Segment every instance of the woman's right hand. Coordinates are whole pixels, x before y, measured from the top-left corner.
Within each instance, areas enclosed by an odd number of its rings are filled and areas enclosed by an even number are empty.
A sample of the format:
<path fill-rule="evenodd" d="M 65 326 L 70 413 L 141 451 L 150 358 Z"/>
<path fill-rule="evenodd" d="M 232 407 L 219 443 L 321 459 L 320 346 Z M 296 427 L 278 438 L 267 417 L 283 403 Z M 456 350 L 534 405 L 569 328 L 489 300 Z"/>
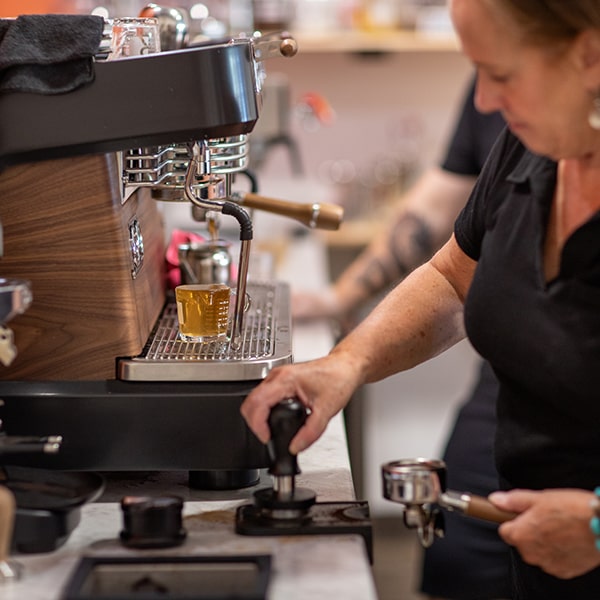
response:
<path fill-rule="evenodd" d="M 327 356 L 318 360 L 275 368 L 267 376 L 247 397 L 241 407 L 241 412 L 249 427 L 264 444 L 270 440 L 270 431 L 267 421 L 272 407 L 288 398 L 297 398 L 310 410 L 306 421 L 291 442 L 289 449 L 292 454 L 297 454 L 315 442 L 325 430 L 330 419 L 338 413 L 348 402 L 359 383 L 356 376 L 356 369 L 339 357 Z"/>

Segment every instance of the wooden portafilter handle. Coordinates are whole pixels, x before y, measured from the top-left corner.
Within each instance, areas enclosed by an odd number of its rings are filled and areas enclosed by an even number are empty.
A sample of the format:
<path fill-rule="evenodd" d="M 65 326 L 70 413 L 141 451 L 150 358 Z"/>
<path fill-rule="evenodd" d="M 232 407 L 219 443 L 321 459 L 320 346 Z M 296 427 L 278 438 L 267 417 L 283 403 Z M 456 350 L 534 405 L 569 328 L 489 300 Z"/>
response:
<path fill-rule="evenodd" d="M 247 208 L 262 210 L 294 219 L 311 228 L 327 230 L 338 230 L 342 222 L 344 212 L 343 207 L 334 204 L 312 203 L 303 203 L 293 202 L 272 198 L 249 192 L 240 194 L 236 192 L 232 195 L 235 202 Z"/>
<path fill-rule="evenodd" d="M 517 516 L 517 513 L 501 510 L 494 505 L 486 498 L 481 496 L 449 490 L 440 494 L 439 503 L 440 505 L 450 510 L 456 510 L 467 516 L 484 520 L 500 524 L 513 519 Z"/>
<path fill-rule="evenodd" d="M 20 575 L 20 565 L 8 561 L 13 532 L 16 509 L 16 502 L 12 491 L 5 486 L 0 485 L 0 584 L 6 581 L 18 579 Z"/>

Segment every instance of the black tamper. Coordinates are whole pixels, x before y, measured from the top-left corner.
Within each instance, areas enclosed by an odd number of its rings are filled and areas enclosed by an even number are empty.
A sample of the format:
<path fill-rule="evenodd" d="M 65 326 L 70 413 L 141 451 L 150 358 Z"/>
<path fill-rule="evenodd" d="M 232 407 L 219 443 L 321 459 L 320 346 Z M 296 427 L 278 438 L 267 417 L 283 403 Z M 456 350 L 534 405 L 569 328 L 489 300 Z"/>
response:
<path fill-rule="evenodd" d="M 121 501 L 121 505 L 123 520 L 123 529 L 120 534 L 121 542 L 126 546 L 134 548 L 164 548 L 181 545 L 187 536 L 182 524 L 182 517 L 183 499 L 177 496 L 148 497 L 144 496 L 126 496 Z"/>
<path fill-rule="evenodd" d="M 293 438 L 306 421 L 307 415 L 306 408 L 299 400 L 292 398 L 282 401 L 271 410 L 268 421 L 271 433 L 271 438 L 268 444 L 268 449 L 271 465 L 268 471 L 273 480 L 273 487 L 260 490 L 254 494 L 255 505 L 260 511 L 264 518 L 300 520 L 306 517 L 308 510 L 316 502 L 316 495 L 312 490 L 303 488 L 295 488 L 295 478 L 300 472 L 296 455 L 290 454 L 289 445 Z"/>
<path fill-rule="evenodd" d="M 238 534 L 255 536 L 351 534 L 360 535 L 364 538 L 367 551 L 372 561 L 372 529 L 370 521 L 368 503 L 363 501 L 317 502 L 315 492 L 309 489 L 295 487 L 295 477 L 300 473 L 297 457 L 289 452 L 289 444 L 307 418 L 307 411 L 298 399 L 286 399 L 273 407 L 268 420 L 271 432 L 271 439 L 268 444 L 271 465 L 269 472 L 273 479 L 273 487 L 259 490 L 254 493 L 254 503 L 240 506 L 236 512 L 236 530 Z"/>

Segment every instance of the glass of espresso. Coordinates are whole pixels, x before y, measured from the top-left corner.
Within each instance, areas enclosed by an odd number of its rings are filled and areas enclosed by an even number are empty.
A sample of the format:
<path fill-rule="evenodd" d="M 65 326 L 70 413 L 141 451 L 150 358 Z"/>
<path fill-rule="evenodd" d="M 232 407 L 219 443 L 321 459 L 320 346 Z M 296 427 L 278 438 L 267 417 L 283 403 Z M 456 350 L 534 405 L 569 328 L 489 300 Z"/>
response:
<path fill-rule="evenodd" d="M 228 285 L 219 283 L 211 284 L 189 284 L 177 286 L 175 290 L 179 328 L 179 335 L 182 340 L 188 342 L 206 342 L 222 340 L 227 336 L 231 290 Z"/>

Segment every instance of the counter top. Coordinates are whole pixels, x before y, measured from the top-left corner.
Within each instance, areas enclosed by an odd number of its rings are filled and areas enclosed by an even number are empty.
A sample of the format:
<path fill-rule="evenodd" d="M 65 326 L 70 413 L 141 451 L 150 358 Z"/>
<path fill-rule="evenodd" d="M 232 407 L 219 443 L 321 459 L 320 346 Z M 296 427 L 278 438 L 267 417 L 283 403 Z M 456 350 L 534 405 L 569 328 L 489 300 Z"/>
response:
<path fill-rule="evenodd" d="M 353 535 L 320 536 L 254 537 L 237 535 L 234 531 L 235 510 L 240 505 L 251 502 L 253 491 L 271 484 L 264 474 L 258 486 L 241 490 L 211 492 L 188 489 L 186 473 L 147 473 L 132 479 L 131 474 L 112 477 L 100 501 L 83 506 L 81 522 L 64 546 L 52 553 L 11 557 L 22 565 L 23 578 L 0 588 L 2 600 L 59 600 L 64 586 L 82 555 L 112 557 L 140 556 L 140 552 L 125 548 L 118 540 L 122 524 L 119 502 L 124 495 L 176 494 L 185 499 L 184 524 L 189 536 L 181 547 L 163 550 L 147 550 L 142 553 L 149 556 L 230 556 L 268 554 L 272 556 L 271 579 L 267 599 L 272 600 L 320 599 L 368 600 L 377 598 L 362 537 Z M 299 458 L 301 472 L 296 485 L 310 488 L 317 492 L 317 502 L 353 500 L 354 496 L 345 445 L 345 435 L 341 418 L 337 417 L 330 424 L 324 436 Z"/>
<path fill-rule="evenodd" d="M 337 597 L 346 600 L 375 600 L 377 596 L 363 538 L 357 535 L 257 537 L 237 535 L 234 530 L 235 511 L 238 506 L 252 502 L 252 495 L 258 488 L 271 486 L 270 477 L 263 472 L 259 486 L 233 491 L 203 491 L 190 489 L 187 485 L 187 472 L 163 473 L 109 474 L 105 491 L 99 500 L 82 508 L 80 523 L 63 546 L 51 553 L 23 555 L 10 557 L 22 565 L 23 573 L 22 579 L 0 587 L 1 600 L 60 600 L 63 588 L 81 556 L 121 557 L 139 555 L 140 551 L 128 550 L 119 541 L 122 520 L 119 502 L 124 495 L 145 495 L 176 494 L 184 498 L 184 525 L 188 534 L 183 546 L 162 550 L 145 550 L 142 554 L 152 556 L 223 556 L 269 554 L 272 558 L 270 583 L 267 596 L 268 600 L 330 600 Z M 302 472 L 297 478 L 297 486 L 310 488 L 316 492 L 318 502 L 350 501 L 355 499 L 342 417 L 338 416 L 331 421 L 323 437 L 299 457 L 299 465 Z M 281 271 L 282 279 L 295 279 L 298 272 L 306 272 L 307 260 L 316 266 L 311 277 L 319 276 L 318 266 L 323 264 L 320 245 L 311 237 L 305 237 L 293 244 L 286 252 Z M 324 354 L 332 345 L 331 334 L 324 323 L 294 328 L 293 339 L 295 361 L 306 360 Z"/>

